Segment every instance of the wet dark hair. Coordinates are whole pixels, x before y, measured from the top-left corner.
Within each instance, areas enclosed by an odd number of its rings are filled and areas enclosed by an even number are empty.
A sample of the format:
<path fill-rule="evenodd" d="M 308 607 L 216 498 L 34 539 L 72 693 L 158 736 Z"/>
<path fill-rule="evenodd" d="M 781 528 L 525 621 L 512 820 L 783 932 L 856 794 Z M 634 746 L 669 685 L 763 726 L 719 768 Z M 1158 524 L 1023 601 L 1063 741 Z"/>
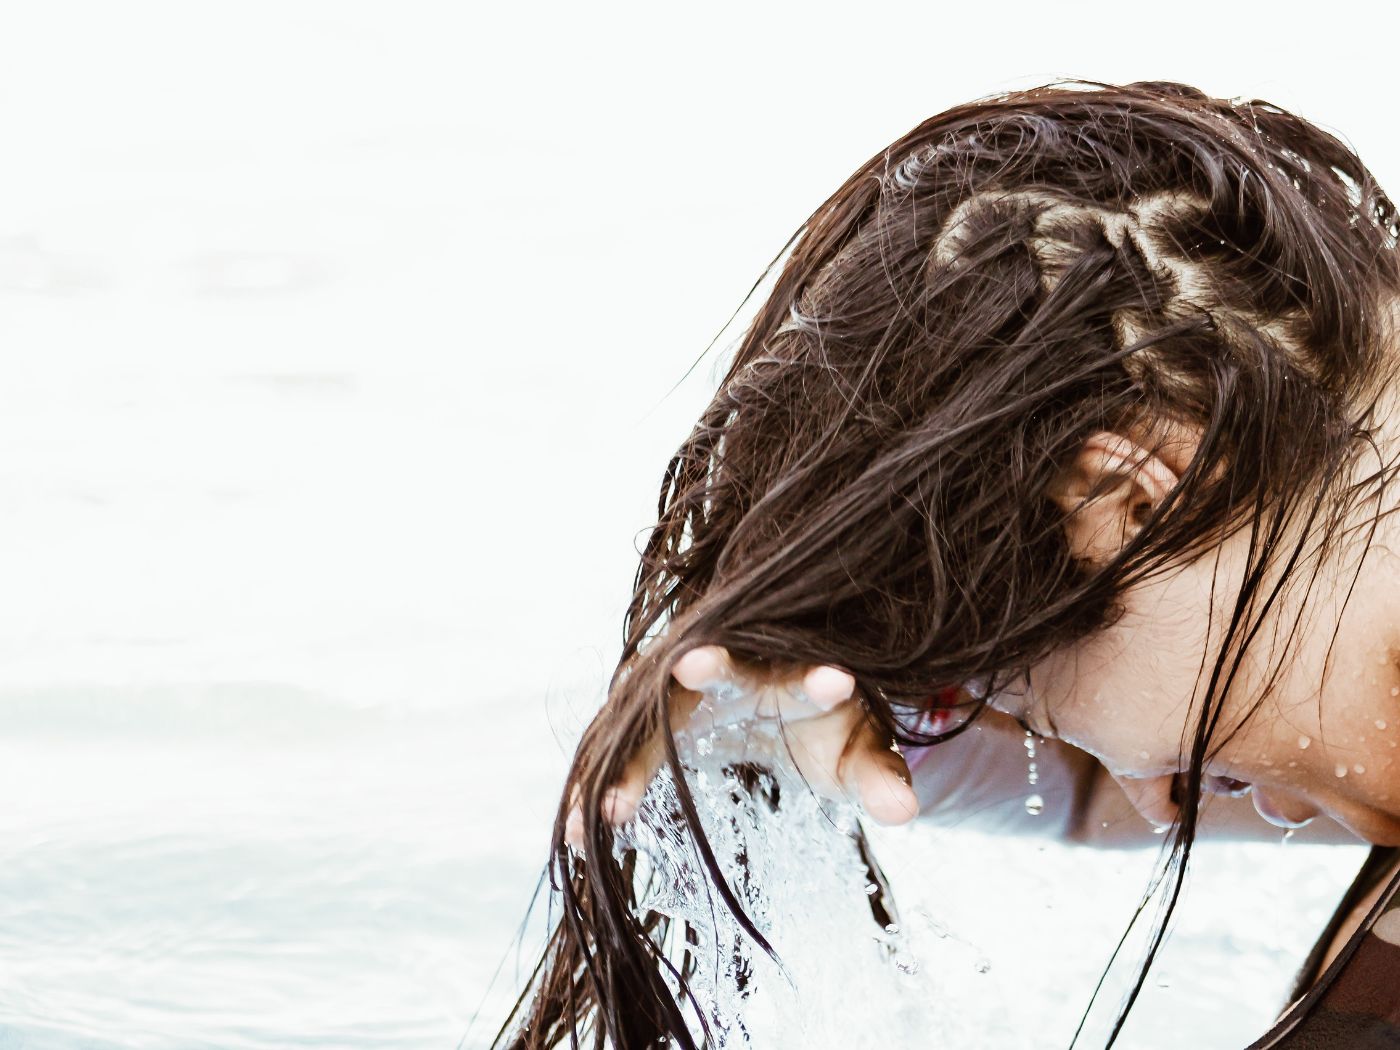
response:
<path fill-rule="evenodd" d="M 1164 934 L 1191 853 L 1204 766 L 1221 743 L 1220 702 L 1267 612 L 1315 551 L 1329 550 L 1394 471 L 1353 478 L 1358 453 L 1376 447 L 1377 399 L 1391 381 L 1392 304 L 1400 290 L 1395 208 L 1354 152 L 1331 134 L 1270 102 L 1215 99 L 1180 83 L 1070 80 L 976 100 L 928 119 L 862 165 L 798 230 L 764 275 L 786 258 L 708 407 L 668 465 L 624 625 L 624 647 L 604 704 L 578 746 L 553 832 L 551 875 L 561 918 L 497 1047 L 695 1045 L 660 944 L 666 917 L 637 913 L 629 863 L 616 861 L 600 803 L 642 741 L 661 730 L 673 773 L 679 764 L 666 716 L 673 663 L 694 645 L 721 644 L 741 658 L 849 668 L 871 721 L 902 744 L 928 743 L 899 720 L 950 683 L 1008 681 L 1044 655 L 1112 622 L 1121 589 L 1245 527 L 1250 535 L 1247 570 L 1183 753 L 1186 793 L 1162 871 L 1165 897 L 1140 973 L 1108 1040 L 1114 1043 Z M 1200 446 L 1177 486 L 1111 562 L 1090 566 L 1069 556 L 1061 512 L 1046 489 L 1091 433 L 1160 420 L 1199 426 Z M 692 797 L 677 774 L 681 810 L 722 900 L 745 921 L 702 834 Z M 582 802 L 586 862 L 563 843 L 568 801 L 575 790 Z"/>

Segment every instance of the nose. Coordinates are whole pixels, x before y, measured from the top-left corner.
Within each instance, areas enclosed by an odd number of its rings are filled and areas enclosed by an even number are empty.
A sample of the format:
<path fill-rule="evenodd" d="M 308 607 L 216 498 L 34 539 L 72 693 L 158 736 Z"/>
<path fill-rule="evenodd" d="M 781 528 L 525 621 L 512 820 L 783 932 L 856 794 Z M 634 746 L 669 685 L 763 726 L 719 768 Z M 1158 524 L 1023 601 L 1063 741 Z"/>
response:
<path fill-rule="evenodd" d="M 1143 778 L 1126 777 L 1110 773 L 1113 778 L 1135 809 L 1150 823 L 1159 828 L 1168 828 L 1177 817 L 1179 808 L 1173 788 L 1176 778 L 1174 774 Z"/>

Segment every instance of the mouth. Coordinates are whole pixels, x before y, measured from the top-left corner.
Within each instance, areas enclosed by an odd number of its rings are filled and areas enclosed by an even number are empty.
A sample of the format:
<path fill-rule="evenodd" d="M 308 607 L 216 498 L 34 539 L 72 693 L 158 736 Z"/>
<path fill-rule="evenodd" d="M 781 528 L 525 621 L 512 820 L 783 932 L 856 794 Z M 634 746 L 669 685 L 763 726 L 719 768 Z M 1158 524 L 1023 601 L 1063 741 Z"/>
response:
<path fill-rule="evenodd" d="M 1313 803 L 1289 790 L 1267 786 L 1261 786 L 1232 777 L 1207 774 L 1201 777 L 1200 786 L 1201 794 L 1237 798 L 1249 795 L 1259 816 L 1276 827 L 1291 829 L 1303 827 L 1322 812 Z M 1159 829 L 1168 828 L 1177 821 L 1188 797 L 1188 773 L 1180 772 L 1147 778 L 1115 777 L 1132 804 L 1145 819 Z"/>
<path fill-rule="evenodd" d="M 1206 793 L 1238 798 L 1251 793 L 1253 785 L 1234 778 L 1212 775 L 1207 775 L 1202 778 L 1202 790 Z M 1186 797 L 1187 787 L 1187 775 L 1184 771 L 1176 774 L 1173 778 L 1170 790 L 1170 800 L 1179 806 Z"/>

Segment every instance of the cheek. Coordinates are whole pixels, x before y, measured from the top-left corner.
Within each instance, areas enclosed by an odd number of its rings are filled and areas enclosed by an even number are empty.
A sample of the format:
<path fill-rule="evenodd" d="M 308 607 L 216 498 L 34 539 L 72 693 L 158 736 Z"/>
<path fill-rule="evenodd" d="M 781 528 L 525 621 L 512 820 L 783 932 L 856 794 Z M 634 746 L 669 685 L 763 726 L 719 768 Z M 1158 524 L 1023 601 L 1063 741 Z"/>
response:
<path fill-rule="evenodd" d="M 1037 664 L 1031 671 L 1031 687 L 1042 716 L 1039 723 L 1053 727 L 1058 737 L 1096 756 L 1110 771 L 1130 776 L 1153 776 L 1177 771 L 1190 694 L 1200 667 L 1200 650 L 1151 642 L 1151 627 L 1130 616 Z"/>

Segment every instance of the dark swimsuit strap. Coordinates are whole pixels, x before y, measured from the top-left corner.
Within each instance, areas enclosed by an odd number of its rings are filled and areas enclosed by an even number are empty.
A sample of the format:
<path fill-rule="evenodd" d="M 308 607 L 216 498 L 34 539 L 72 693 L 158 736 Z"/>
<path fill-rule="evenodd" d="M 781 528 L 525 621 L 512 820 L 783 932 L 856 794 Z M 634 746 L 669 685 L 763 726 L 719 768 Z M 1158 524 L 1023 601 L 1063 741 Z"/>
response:
<path fill-rule="evenodd" d="M 1302 997 L 1316 984 L 1320 967 L 1341 926 L 1357 905 L 1376 885 L 1400 856 L 1400 847 L 1373 846 L 1363 864 L 1303 964 L 1296 978 L 1288 1000 L 1290 1004 Z"/>
<path fill-rule="evenodd" d="M 1317 971 L 1340 926 L 1363 897 L 1375 888 L 1400 855 L 1400 847 L 1374 847 L 1306 961 L 1295 987 L 1294 999 L 1300 997 L 1266 1035 L 1250 1045 L 1249 1050 L 1400 1050 L 1400 926 L 1395 920 L 1400 913 L 1400 870 L 1395 873 L 1375 904 L 1319 979 Z"/>

